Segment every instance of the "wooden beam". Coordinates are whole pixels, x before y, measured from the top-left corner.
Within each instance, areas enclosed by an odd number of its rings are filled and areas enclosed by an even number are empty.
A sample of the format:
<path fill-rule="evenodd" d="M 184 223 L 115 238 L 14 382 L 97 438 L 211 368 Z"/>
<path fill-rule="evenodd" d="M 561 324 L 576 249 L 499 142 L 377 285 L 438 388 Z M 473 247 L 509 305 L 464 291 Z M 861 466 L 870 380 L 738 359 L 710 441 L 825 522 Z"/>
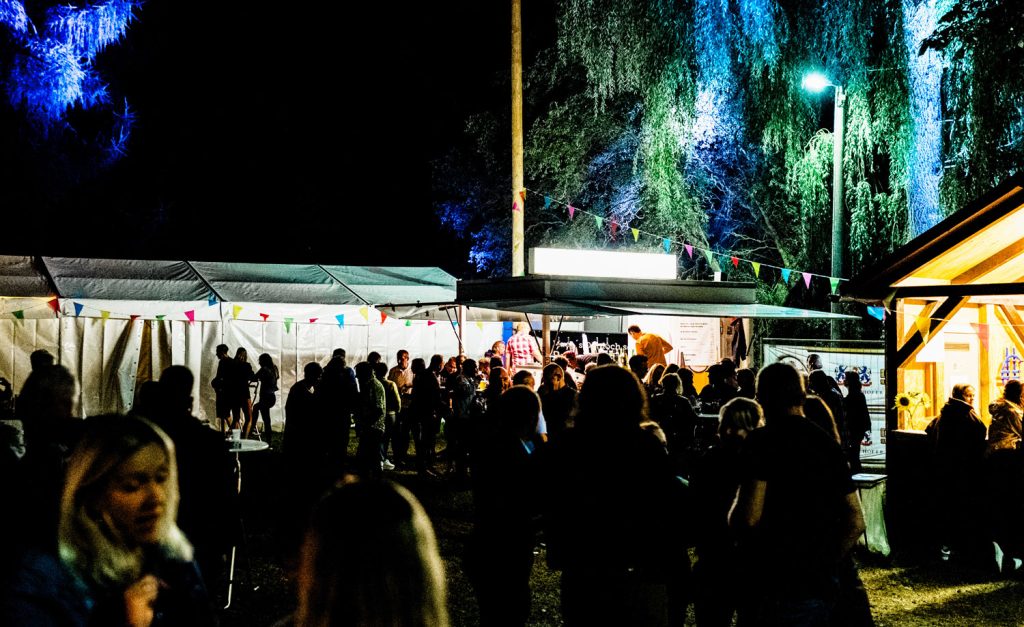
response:
<path fill-rule="evenodd" d="M 1024 238 L 1022 238 L 991 255 L 987 259 L 953 278 L 950 283 L 956 285 L 970 283 L 994 270 L 1024 252 Z"/>
<path fill-rule="evenodd" d="M 979 337 L 979 370 L 980 374 L 979 381 L 979 408 L 988 408 L 991 397 L 990 390 L 992 386 L 991 368 L 989 366 L 990 355 L 989 350 L 989 344 L 991 340 L 991 334 L 987 326 L 990 319 L 989 311 L 993 308 L 990 304 L 978 308 L 978 330 L 979 334 L 988 334 L 988 341 L 982 341 L 982 337 Z"/>
<path fill-rule="evenodd" d="M 930 319 L 928 334 L 929 338 L 942 329 L 967 301 L 967 296 L 949 297 L 937 307 Z M 897 352 L 894 367 L 898 368 L 902 367 L 917 355 L 924 346 L 925 342 L 921 334 L 917 333 L 910 338 Z"/>
<path fill-rule="evenodd" d="M 1024 355 L 1024 322 L 1015 307 L 1002 304 L 997 305 L 997 313 L 1003 327 L 1020 354 Z"/>
<path fill-rule="evenodd" d="M 985 296 L 1008 295 L 1020 295 L 1024 290 L 1024 276 L 1017 281 L 1012 283 L 982 284 L 936 285 L 899 287 L 895 292 L 895 298 L 933 297 L 940 296 L 965 296 L 978 295 Z"/>

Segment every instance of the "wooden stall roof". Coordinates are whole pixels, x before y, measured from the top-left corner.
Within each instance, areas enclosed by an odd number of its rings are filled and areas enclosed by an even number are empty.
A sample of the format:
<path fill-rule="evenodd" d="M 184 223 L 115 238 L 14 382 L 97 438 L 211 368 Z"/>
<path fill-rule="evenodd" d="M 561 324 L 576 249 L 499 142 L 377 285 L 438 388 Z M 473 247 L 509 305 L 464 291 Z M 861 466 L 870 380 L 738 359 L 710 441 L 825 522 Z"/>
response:
<path fill-rule="evenodd" d="M 1024 287 L 1024 174 L 1018 174 L 1007 179 L 991 191 L 950 216 L 897 250 L 877 265 L 861 273 L 841 289 L 843 299 L 870 301 L 886 298 L 895 289 L 900 296 L 995 294 L 1021 294 Z"/>

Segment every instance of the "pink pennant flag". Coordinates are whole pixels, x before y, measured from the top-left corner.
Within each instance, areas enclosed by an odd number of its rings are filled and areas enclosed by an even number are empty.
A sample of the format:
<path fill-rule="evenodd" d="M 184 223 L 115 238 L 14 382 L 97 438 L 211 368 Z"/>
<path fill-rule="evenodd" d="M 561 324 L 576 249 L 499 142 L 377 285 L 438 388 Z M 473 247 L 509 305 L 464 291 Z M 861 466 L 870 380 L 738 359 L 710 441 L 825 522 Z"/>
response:
<path fill-rule="evenodd" d="M 812 277 L 813 276 L 809 273 L 805 272 L 803 274 L 803 279 L 805 283 L 806 288 L 809 290 Z"/>
<path fill-rule="evenodd" d="M 571 206 L 572 205 L 567 205 L 567 208 L 569 213 L 570 219 L 574 219 L 574 214 L 576 210 L 575 207 Z"/>
<path fill-rule="evenodd" d="M 47 305 L 54 313 L 56 317 L 58 314 L 59 303 L 57 298 L 53 298 L 47 301 Z"/>
<path fill-rule="evenodd" d="M 738 257 L 734 256 L 731 256 L 730 259 L 732 264 L 734 268 L 737 268 L 738 266 L 739 261 Z"/>
<path fill-rule="evenodd" d="M 309 323 L 312 324 L 317 323 L 315 322 L 319 319 L 317 318 L 309 318 Z"/>
<path fill-rule="evenodd" d="M 685 244 L 684 247 L 690 259 L 691 258 L 692 260 L 693 254 L 693 246 L 689 244 Z"/>
<path fill-rule="evenodd" d="M 195 311 L 193 310 L 189 310 L 184 312 L 184 314 L 188 320 L 190 324 L 194 323 L 195 317 Z"/>
<path fill-rule="evenodd" d="M 385 324 L 384 323 L 387 318 L 387 314 L 383 311 L 380 311 L 380 320 L 381 324 Z"/>
<path fill-rule="evenodd" d="M 268 318 L 269 318 L 270 314 L 262 313 L 258 314 L 262 317 L 264 322 L 267 322 Z"/>
<path fill-rule="evenodd" d="M 970 323 L 970 325 L 977 335 L 982 345 L 987 350 L 989 346 L 989 324 Z"/>
<path fill-rule="evenodd" d="M 514 201 L 513 204 L 512 211 L 514 212 L 519 211 L 521 210 L 519 205 L 518 203 Z"/>
<path fill-rule="evenodd" d="M 432 320 L 430 320 L 427 322 L 427 326 L 429 327 L 432 326 L 437 323 L 436 322 Z"/>

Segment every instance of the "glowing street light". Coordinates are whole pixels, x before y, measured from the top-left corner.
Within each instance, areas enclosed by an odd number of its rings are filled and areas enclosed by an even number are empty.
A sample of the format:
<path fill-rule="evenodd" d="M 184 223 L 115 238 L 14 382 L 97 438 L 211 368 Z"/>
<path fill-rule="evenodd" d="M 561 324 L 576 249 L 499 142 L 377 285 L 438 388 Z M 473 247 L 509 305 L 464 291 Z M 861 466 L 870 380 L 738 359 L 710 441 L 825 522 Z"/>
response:
<path fill-rule="evenodd" d="M 846 95 L 842 86 L 835 84 L 824 75 L 818 72 L 812 72 L 805 75 L 802 81 L 803 88 L 813 93 L 820 93 L 829 87 L 835 88 L 834 111 L 833 173 L 831 276 L 837 278 L 843 276 L 842 247 L 844 234 L 843 205 L 844 192 L 842 170 L 844 134 L 844 108 Z M 836 328 L 833 323 L 833 334 L 834 340 Z"/>

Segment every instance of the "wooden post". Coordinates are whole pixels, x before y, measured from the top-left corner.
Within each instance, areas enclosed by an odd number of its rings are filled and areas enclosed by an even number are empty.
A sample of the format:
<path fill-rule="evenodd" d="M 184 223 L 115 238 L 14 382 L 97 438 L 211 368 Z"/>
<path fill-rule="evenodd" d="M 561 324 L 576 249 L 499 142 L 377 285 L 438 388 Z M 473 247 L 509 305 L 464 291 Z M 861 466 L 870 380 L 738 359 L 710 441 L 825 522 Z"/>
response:
<path fill-rule="evenodd" d="M 545 313 L 542 317 L 542 363 L 545 367 L 550 361 L 551 348 L 550 329 L 550 316 Z"/>
<path fill-rule="evenodd" d="M 524 184 L 524 172 L 523 155 L 524 151 L 523 132 L 522 88 L 522 45 L 521 0 L 512 0 L 512 64 L 511 71 L 512 105 L 511 117 L 512 129 L 512 276 L 525 276 L 524 247 L 524 223 L 525 201 Z"/>

